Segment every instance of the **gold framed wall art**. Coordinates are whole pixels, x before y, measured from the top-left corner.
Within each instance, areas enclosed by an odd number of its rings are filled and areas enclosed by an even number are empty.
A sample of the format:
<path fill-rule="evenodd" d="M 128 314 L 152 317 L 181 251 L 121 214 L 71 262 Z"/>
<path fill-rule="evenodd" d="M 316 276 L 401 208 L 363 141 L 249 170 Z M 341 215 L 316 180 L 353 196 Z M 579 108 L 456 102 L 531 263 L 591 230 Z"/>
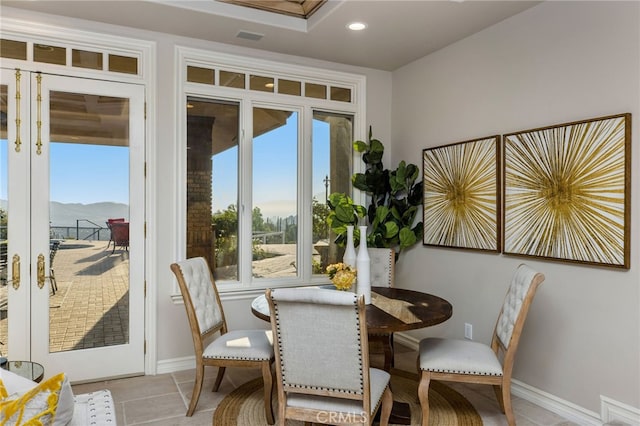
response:
<path fill-rule="evenodd" d="M 630 188 L 631 114 L 626 113 L 545 127 L 504 135 L 504 253 L 626 269 L 630 268 Z"/>
<path fill-rule="evenodd" d="M 469 249 L 494 252 L 500 252 L 500 194 L 500 136 L 497 135 L 423 150 L 423 222 L 424 226 L 423 241 L 424 246 L 434 246 Z"/>

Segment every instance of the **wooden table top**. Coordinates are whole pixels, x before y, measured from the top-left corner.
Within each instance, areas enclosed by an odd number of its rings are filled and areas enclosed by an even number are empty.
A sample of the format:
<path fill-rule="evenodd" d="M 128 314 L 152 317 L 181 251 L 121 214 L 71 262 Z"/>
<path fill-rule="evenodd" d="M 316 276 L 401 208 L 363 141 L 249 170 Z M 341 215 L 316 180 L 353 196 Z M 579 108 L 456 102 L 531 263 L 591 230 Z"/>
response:
<path fill-rule="evenodd" d="M 384 334 L 422 328 L 439 324 L 452 317 L 452 305 L 447 301 L 437 296 L 417 291 L 397 288 L 379 287 L 372 287 L 372 303 L 366 306 L 366 319 L 369 334 Z M 254 315 L 266 321 L 270 321 L 269 307 L 265 295 L 260 295 L 252 302 L 251 308 Z"/>

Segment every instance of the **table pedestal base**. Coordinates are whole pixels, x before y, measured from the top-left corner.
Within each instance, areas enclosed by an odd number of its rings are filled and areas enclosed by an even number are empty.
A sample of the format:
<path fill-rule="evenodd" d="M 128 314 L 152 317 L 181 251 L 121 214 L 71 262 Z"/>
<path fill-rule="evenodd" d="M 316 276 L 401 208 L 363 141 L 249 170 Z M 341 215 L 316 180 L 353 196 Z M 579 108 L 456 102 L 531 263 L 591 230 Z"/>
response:
<path fill-rule="evenodd" d="M 409 404 L 404 402 L 394 401 L 389 421 L 390 424 L 394 424 L 411 425 L 411 409 Z"/>

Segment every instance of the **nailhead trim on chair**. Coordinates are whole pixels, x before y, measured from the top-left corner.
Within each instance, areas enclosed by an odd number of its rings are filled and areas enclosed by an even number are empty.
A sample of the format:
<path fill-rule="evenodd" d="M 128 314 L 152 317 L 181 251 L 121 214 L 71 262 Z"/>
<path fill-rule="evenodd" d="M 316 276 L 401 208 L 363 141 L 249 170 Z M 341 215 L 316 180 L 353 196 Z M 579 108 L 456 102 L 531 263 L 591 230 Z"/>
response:
<path fill-rule="evenodd" d="M 486 376 L 495 376 L 499 377 L 503 375 L 502 374 L 498 374 L 482 372 L 474 371 L 467 371 L 448 369 L 426 369 L 426 371 L 442 373 L 468 374 Z"/>
<path fill-rule="evenodd" d="M 271 358 L 266 358 L 246 357 L 239 357 L 223 356 L 211 357 L 203 356 L 204 359 L 218 359 L 239 360 L 260 361 L 262 361 L 267 360 Z"/>

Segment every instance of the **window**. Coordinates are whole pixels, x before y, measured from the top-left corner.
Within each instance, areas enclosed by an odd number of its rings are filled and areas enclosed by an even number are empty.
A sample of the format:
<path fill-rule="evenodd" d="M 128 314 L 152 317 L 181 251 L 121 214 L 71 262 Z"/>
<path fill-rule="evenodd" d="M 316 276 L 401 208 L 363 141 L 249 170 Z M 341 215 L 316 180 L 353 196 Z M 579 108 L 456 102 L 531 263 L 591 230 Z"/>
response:
<path fill-rule="evenodd" d="M 354 152 L 352 148 L 359 111 L 354 94 L 362 81 L 356 78 L 323 82 L 316 70 L 309 70 L 310 74 L 292 74 L 290 69 L 271 63 L 244 65 L 233 62 L 212 63 L 211 54 L 202 53 L 192 64 L 184 57 L 182 88 L 187 109 L 182 119 L 186 130 L 186 144 L 182 159 L 186 165 L 183 184 L 186 189 L 184 223 L 185 253 L 179 257 L 203 256 L 208 260 L 221 290 L 300 284 L 326 280 L 325 267 L 341 259 L 343 250 L 335 246 L 326 222 L 328 195 L 335 191 L 351 193 L 351 176 L 354 171 Z M 309 96 L 309 87 L 332 87 L 332 98 Z M 306 95 L 300 96 L 300 88 L 307 90 Z"/>

